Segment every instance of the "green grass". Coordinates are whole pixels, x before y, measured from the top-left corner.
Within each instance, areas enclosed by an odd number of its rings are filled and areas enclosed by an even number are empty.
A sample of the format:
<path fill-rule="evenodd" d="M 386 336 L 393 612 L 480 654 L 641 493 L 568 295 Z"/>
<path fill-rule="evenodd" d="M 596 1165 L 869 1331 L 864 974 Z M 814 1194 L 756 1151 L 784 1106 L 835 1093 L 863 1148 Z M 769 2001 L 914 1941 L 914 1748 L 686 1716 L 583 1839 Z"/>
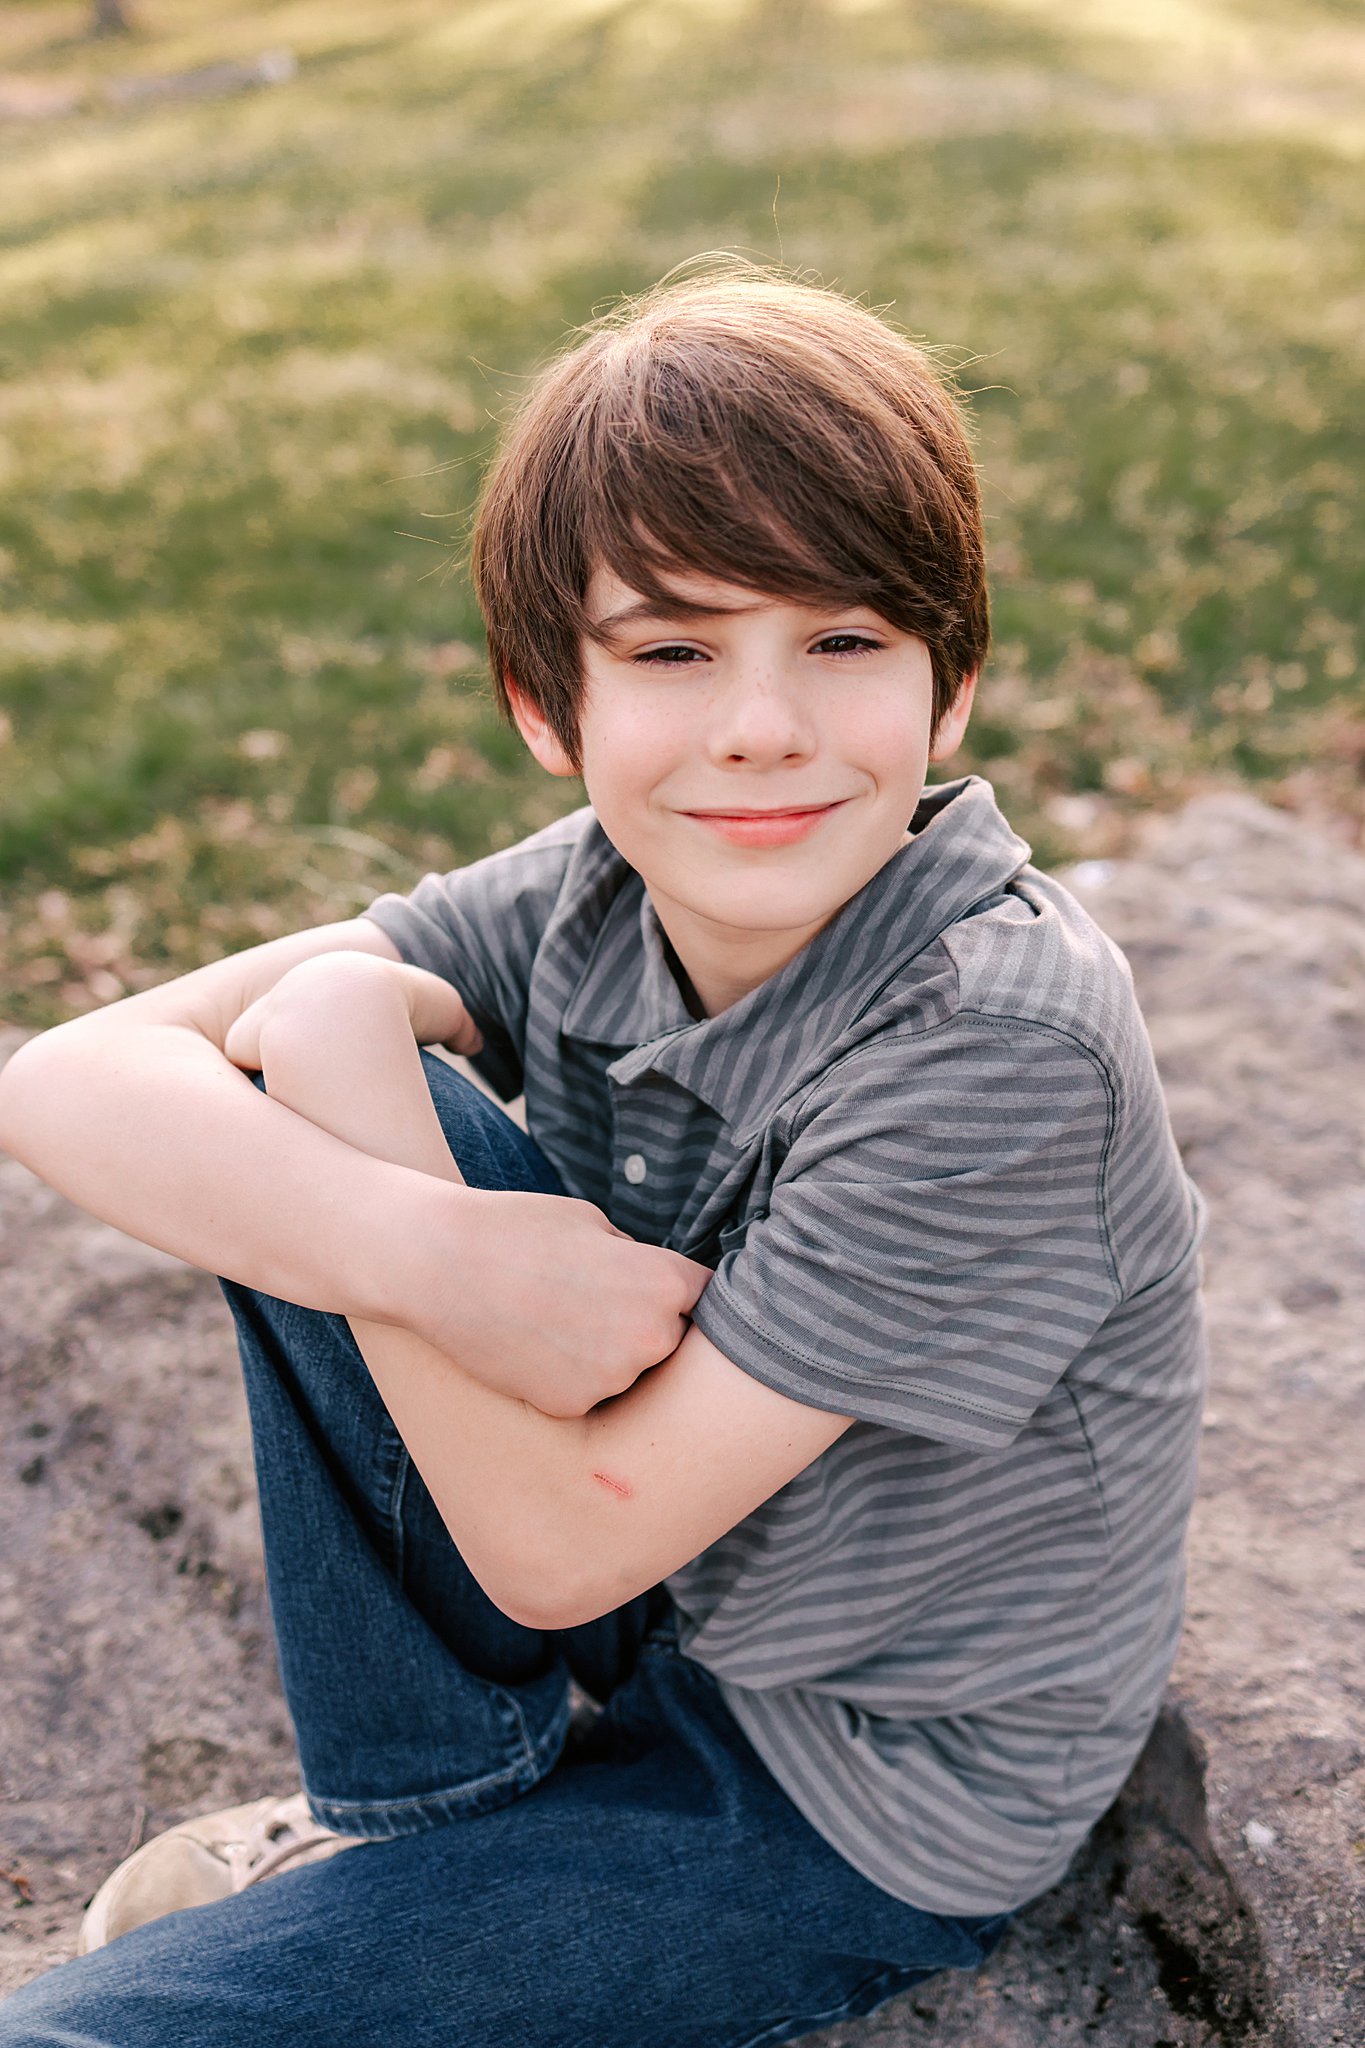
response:
<path fill-rule="evenodd" d="M 966 763 L 986 771 L 1045 858 L 1120 845 L 1134 815 L 1222 780 L 1247 778 L 1277 800 L 1361 821 L 1361 543 L 1365 26 L 1329 0 L 1172 0 L 1141 10 L 1111 0 L 994 0 L 884 5 L 786 0 L 298 0 L 225 9 L 202 0 L 140 0 L 143 35 L 126 46 L 85 42 L 83 7 L 40 0 L 0 12 L 0 75 L 80 85 L 82 111 L 0 130 L 0 1015 L 39 1023 L 260 937 L 356 909 L 378 889 L 508 842 L 579 798 L 540 776 L 493 717 L 483 683 L 478 622 L 464 580 L 448 571 L 500 413 L 564 329 L 698 251 L 723 245 L 786 261 L 869 298 L 947 350 L 972 390 L 990 514 L 997 645 Z M 283 44 L 300 58 L 291 84 L 214 101 L 110 112 L 98 90 L 109 75 L 174 70 Z"/>

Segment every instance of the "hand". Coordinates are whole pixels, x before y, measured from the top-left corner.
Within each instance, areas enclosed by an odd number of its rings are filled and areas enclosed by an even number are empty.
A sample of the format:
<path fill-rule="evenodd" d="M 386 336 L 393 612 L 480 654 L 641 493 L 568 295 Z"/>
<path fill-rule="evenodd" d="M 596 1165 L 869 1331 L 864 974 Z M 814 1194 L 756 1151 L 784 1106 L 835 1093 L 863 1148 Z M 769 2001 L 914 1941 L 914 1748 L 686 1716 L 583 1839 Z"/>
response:
<path fill-rule="evenodd" d="M 379 994 L 391 996 L 405 1008 L 417 1044 L 442 1044 L 455 1053 L 474 1054 L 484 1043 L 458 992 L 441 978 L 409 965 L 358 952 L 334 952 L 303 961 L 281 976 L 272 988 L 245 1009 L 230 1026 L 224 1041 L 225 1056 L 234 1064 L 251 1072 L 263 1068 L 262 1039 L 268 1028 L 287 1024 L 306 1028 L 310 1014 L 334 1019 L 337 1010 Z"/>
<path fill-rule="evenodd" d="M 646 1371 L 669 1357 L 683 1339 L 691 1310 L 712 1276 L 709 1268 L 671 1251 L 638 1242 L 615 1228 L 601 1211 L 586 1201 L 530 1193 L 460 1191 L 462 1237 L 444 1272 L 399 1319 L 488 1386 L 522 1399 L 553 1418 L 576 1418 L 629 1387 Z"/>

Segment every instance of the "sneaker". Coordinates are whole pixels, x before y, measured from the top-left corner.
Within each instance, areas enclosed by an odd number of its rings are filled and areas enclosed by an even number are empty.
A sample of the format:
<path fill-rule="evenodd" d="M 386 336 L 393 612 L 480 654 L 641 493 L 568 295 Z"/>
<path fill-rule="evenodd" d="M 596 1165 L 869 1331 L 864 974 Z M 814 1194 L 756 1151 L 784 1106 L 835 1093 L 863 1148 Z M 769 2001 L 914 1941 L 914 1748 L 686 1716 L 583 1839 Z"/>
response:
<path fill-rule="evenodd" d="M 142 1924 L 178 1910 L 219 1900 L 288 1868 L 325 1859 L 362 1841 L 324 1828 L 312 1818 L 303 1792 L 284 1797 L 273 1797 L 185 1821 L 147 1843 L 122 1862 L 98 1890 L 82 1918 L 76 1953 L 86 1954 Z"/>

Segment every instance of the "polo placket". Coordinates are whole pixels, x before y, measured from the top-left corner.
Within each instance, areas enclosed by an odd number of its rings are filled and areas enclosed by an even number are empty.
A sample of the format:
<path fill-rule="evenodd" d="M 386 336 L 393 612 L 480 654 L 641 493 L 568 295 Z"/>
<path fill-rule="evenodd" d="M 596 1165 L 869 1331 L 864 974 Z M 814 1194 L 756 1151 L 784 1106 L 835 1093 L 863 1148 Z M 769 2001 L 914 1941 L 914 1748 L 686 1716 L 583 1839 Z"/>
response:
<path fill-rule="evenodd" d="M 627 1085 L 614 1079 L 610 1080 L 613 1123 L 612 1189 L 611 1216 L 619 1228 L 652 1243 L 664 1243 L 671 1229 L 672 1217 L 668 1212 L 672 1178 L 664 1163 L 675 1153 L 682 1134 L 676 1114 L 670 1118 L 650 1097 L 655 1093 L 644 1079 Z"/>

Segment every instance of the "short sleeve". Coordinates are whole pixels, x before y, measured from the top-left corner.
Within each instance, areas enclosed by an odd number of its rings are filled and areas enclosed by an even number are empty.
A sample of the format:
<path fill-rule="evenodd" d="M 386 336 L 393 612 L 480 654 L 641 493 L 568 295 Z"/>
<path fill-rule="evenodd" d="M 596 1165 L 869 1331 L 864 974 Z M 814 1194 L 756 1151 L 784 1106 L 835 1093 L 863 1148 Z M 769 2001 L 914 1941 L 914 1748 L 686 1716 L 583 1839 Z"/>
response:
<path fill-rule="evenodd" d="M 1105 1217 L 1105 1170 L 1115 1109 L 1107 1075 L 1088 1050 L 1050 1027 L 1005 1018 L 960 1015 L 926 1034 L 893 1036 L 857 1050 L 822 1079 L 798 1119 L 767 1210 L 725 1258 L 694 1310 L 695 1323 L 728 1358 L 760 1381 L 804 1403 L 945 1443 L 990 1449 L 1008 1446 L 1120 1298 Z"/>
<path fill-rule="evenodd" d="M 472 1063 L 506 1101 L 521 1093 L 529 990 L 537 949 L 560 898 L 573 853 L 594 819 L 586 807 L 510 848 L 447 874 L 427 874 L 408 895 L 382 894 L 364 913 L 391 938 L 404 960 L 440 976 L 457 988 L 484 1036 L 484 1048 Z"/>

